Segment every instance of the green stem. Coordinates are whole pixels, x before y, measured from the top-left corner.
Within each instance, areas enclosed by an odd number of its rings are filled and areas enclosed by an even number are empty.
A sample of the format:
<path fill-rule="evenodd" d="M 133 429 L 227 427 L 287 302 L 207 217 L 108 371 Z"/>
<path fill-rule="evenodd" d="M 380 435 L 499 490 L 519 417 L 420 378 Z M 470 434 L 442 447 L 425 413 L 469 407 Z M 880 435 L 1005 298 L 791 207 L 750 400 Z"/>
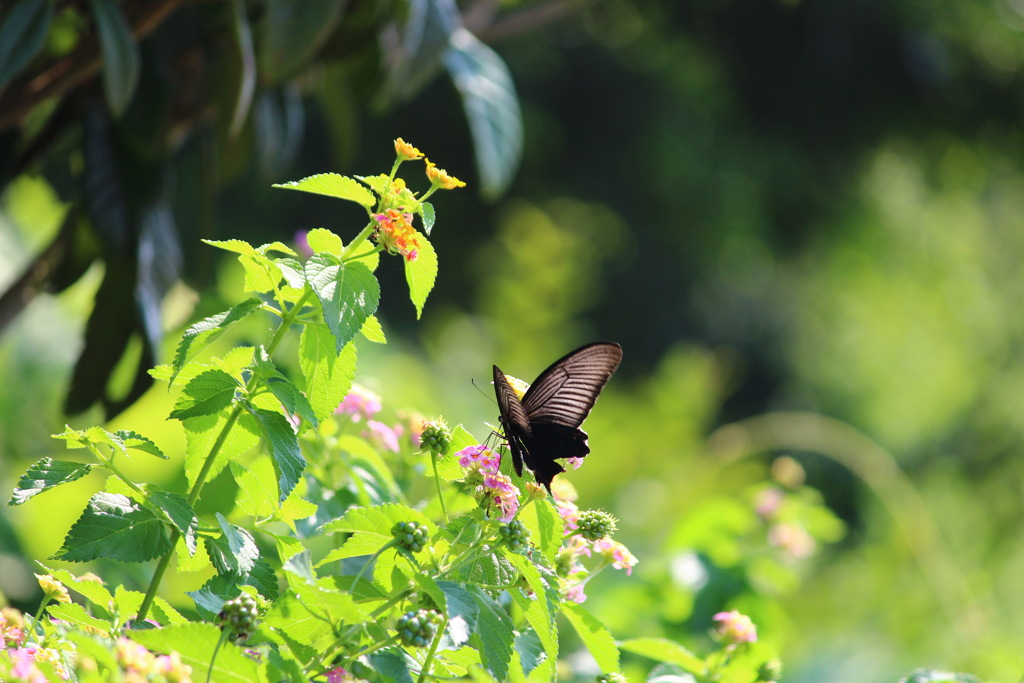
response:
<path fill-rule="evenodd" d="M 206 683 L 210 683 L 210 682 L 215 661 L 221 647 L 228 637 L 228 630 L 222 630 L 220 637 L 211 656 L 211 658 L 207 673 Z"/>
<path fill-rule="evenodd" d="M 443 495 L 437 464 L 437 452 L 431 449 L 431 458 L 433 471 L 439 499 L 446 523 L 450 522 L 450 520 Z"/>
<path fill-rule="evenodd" d="M 423 683 L 429 670 L 431 662 L 435 655 L 441 639 L 446 629 L 448 620 L 446 618 L 439 627 L 431 644 L 430 648 L 422 666 L 420 674 L 416 683 Z"/>
<path fill-rule="evenodd" d="M 376 226 L 376 221 L 371 220 L 367 225 L 352 241 L 344 250 L 341 256 L 341 260 L 345 261 L 351 258 L 355 249 L 368 239 L 373 232 Z"/>
<path fill-rule="evenodd" d="M 243 404 L 236 404 L 213 444 L 208 454 L 187 498 L 188 505 L 194 506 L 221 449 L 232 429 L 240 417 L 243 409 Z M 160 558 L 137 616 L 140 621 L 146 618 L 160 584 L 173 556 L 176 545 L 182 534 L 177 528 L 172 528 L 170 538 L 170 551 Z M 282 319 L 280 324 L 266 349 L 267 355 L 272 355 L 299 314 L 305 301 L 311 294 L 311 290 L 307 289 Z M 245 388 L 247 394 L 254 390 L 257 380 L 254 374 L 248 381 Z"/>

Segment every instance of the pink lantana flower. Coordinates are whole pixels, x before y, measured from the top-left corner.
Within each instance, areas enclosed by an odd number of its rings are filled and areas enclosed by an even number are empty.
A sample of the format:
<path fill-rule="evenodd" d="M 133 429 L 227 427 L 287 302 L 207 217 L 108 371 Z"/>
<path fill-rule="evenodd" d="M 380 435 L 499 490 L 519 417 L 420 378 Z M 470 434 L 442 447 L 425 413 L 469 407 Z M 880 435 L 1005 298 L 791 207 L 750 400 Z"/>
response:
<path fill-rule="evenodd" d="M 712 618 L 717 622 L 716 634 L 729 649 L 734 648 L 740 644 L 756 642 L 757 638 L 756 627 L 750 618 L 736 610 L 714 614 Z"/>
<path fill-rule="evenodd" d="M 506 475 L 495 471 L 485 473 L 483 483 L 477 490 L 483 494 L 484 499 L 493 502 L 501 511 L 500 521 L 507 523 L 513 519 L 518 511 L 520 491 Z"/>
<path fill-rule="evenodd" d="M 400 448 L 399 443 L 399 434 L 391 427 L 381 422 L 374 420 L 367 420 L 368 432 L 364 433 L 369 439 L 379 444 L 385 448 L 393 452 L 399 452 Z"/>
<path fill-rule="evenodd" d="M 359 384 L 353 383 L 349 392 L 334 413 L 349 415 L 354 423 L 364 419 L 368 420 L 375 416 L 381 409 L 381 399 L 377 394 Z"/>
<path fill-rule="evenodd" d="M 578 528 L 577 522 L 580 514 L 580 510 L 576 504 L 567 500 L 555 500 L 556 509 L 564 522 L 564 534 L 569 535 Z"/>
<path fill-rule="evenodd" d="M 474 468 L 483 473 L 497 473 L 500 465 L 500 456 L 494 452 L 482 445 L 475 445 L 463 449 L 455 454 L 458 460 L 460 466 L 468 470 Z"/>
<path fill-rule="evenodd" d="M 603 538 L 593 543 L 592 548 L 593 552 L 604 556 L 611 562 L 613 567 L 617 569 L 625 569 L 628 576 L 631 575 L 632 569 L 638 561 L 636 557 L 622 544 L 607 538 Z"/>
<path fill-rule="evenodd" d="M 588 598 L 584 592 L 585 586 L 584 582 L 579 582 L 570 586 L 563 591 L 563 597 L 569 601 L 578 604 L 582 604 Z"/>

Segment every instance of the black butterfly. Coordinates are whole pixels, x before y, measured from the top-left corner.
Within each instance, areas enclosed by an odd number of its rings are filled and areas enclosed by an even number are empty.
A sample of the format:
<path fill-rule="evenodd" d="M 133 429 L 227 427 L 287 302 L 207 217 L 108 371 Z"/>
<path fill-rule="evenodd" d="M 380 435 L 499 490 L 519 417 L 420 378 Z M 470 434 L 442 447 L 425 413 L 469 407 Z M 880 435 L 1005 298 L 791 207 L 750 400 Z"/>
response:
<path fill-rule="evenodd" d="M 497 366 L 493 367 L 495 391 L 500 412 L 500 417 L 517 475 L 522 476 L 523 463 L 533 472 L 536 480 L 548 489 L 554 476 L 566 470 L 555 459 L 584 457 L 590 452 L 586 434 L 580 427 L 592 408 L 600 392 L 619 365 L 622 355 L 621 347 L 616 343 L 598 342 L 582 347 L 568 354 L 551 365 L 535 380 L 520 401 L 504 374 Z"/>

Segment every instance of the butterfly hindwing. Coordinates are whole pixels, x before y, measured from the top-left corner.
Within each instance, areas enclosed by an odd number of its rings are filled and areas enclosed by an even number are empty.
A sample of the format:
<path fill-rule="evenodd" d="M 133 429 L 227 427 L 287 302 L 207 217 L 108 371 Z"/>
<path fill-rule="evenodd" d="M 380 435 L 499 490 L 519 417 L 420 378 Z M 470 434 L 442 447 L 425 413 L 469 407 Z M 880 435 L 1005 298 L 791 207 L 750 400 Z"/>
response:
<path fill-rule="evenodd" d="M 621 347 L 614 343 L 598 342 L 580 348 L 568 354 L 548 367 L 528 389 L 521 402 L 497 365 L 493 368 L 495 389 L 502 424 L 517 475 L 521 476 L 523 463 L 534 473 L 536 480 L 548 489 L 554 476 L 566 470 L 554 460 L 564 458 L 581 458 L 590 453 L 586 434 L 580 427 L 595 403 L 598 395 L 621 361 Z"/>

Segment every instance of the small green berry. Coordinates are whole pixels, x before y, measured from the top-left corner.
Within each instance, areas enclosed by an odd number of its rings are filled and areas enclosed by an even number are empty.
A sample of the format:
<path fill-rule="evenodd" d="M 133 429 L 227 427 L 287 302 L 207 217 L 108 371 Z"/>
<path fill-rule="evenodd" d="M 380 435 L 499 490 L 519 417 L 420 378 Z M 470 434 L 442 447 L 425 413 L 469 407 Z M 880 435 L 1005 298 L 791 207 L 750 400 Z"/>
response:
<path fill-rule="evenodd" d="M 438 627 L 443 621 L 442 615 L 438 611 L 421 609 L 413 612 L 408 612 L 400 617 L 395 626 L 400 640 L 405 646 L 424 647 L 435 637 Z"/>
<path fill-rule="evenodd" d="M 576 532 L 589 541 L 596 541 L 611 535 L 617 529 L 617 521 L 613 516 L 606 512 L 599 510 L 589 510 L 580 513 L 579 517 L 576 523 L 578 528 Z"/>
<path fill-rule="evenodd" d="M 520 520 L 515 519 L 499 527 L 498 532 L 500 537 L 512 551 L 518 553 L 524 550 L 528 547 L 529 532 Z"/>
<path fill-rule="evenodd" d="M 428 533 L 426 527 L 415 522 L 412 521 L 408 522 L 399 522 L 394 525 L 391 532 L 399 547 L 414 553 L 422 550 L 426 545 L 428 538 Z"/>
<path fill-rule="evenodd" d="M 236 597 L 224 602 L 218 616 L 218 621 L 221 628 L 229 632 L 230 636 L 237 640 L 244 640 L 251 634 L 255 627 L 258 616 L 258 608 L 255 598 L 245 592 Z"/>
<path fill-rule="evenodd" d="M 596 683 L 628 683 L 628 679 L 623 675 L 619 673 L 607 673 L 598 676 L 596 679 Z"/>
<path fill-rule="evenodd" d="M 450 430 L 443 419 L 439 419 L 436 421 L 428 422 L 423 425 L 423 429 L 420 436 L 420 446 L 422 450 L 443 456 L 449 452 L 452 438 Z"/>

